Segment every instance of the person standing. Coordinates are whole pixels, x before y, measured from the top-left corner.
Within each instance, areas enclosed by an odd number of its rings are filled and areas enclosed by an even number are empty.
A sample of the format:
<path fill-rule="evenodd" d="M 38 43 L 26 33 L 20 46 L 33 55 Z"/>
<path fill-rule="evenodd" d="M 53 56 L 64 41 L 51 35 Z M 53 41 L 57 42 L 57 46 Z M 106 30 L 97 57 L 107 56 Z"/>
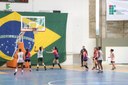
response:
<path fill-rule="evenodd" d="M 93 61 L 93 66 L 92 70 L 97 69 L 97 62 L 98 52 L 98 48 L 96 47 L 94 48 Z"/>
<path fill-rule="evenodd" d="M 56 46 L 52 48 L 54 49 L 50 52 L 46 52 L 49 53 L 53 53 L 54 54 L 53 67 L 53 69 L 56 62 L 60 68 L 61 70 L 62 68 L 59 62 L 59 57 L 58 48 Z"/>
<path fill-rule="evenodd" d="M 29 50 L 30 49 L 26 49 L 25 56 L 25 62 L 28 62 L 29 64 L 29 71 L 31 71 L 31 64 L 30 55 L 31 57 Z"/>
<path fill-rule="evenodd" d="M 83 46 L 80 52 L 81 60 L 81 67 L 83 67 L 83 51 L 85 50 L 87 54 L 88 54 L 86 49 L 85 48 L 85 46 Z"/>
<path fill-rule="evenodd" d="M 111 58 L 112 70 L 116 69 L 115 64 L 115 60 L 114 49 L 110 49 L 110 57 L 108 58 Z"/>
<path fill-rule="evenodd" d="M 103 53 L 100 46 L 99 48 L 98 46 L 98 65 L 99 69 L 98 73 L 102 73 L 103 71 L 102 60 L 103 62 Z"/>
<path fill-rule="evenodd" d="M 23 63 L 24 65 L 24 61 L 25 57 L 24 59 L 24 54 L 20 48 L 19 51 L 17 54 L 17 64 L 14 74 L 15 76 L 18 70 L 18 66 L 21 65 L 21 69 L 22 69 L 21 73 L 23 74 L 23 70 L 24 68 Z"/>
<path fill-rule="evenodd" d="M 45 70 L 47 70 L 45 64 L 44 63 L 43 52 L 43 50 L 44 52 L 43 47 L 39 47 L 39 50 L 36 50 L 36 45 L 34 51 L 37 52 L 37 70 L 36 68 L 37 72 L 39 70 L 39 66 L 40 62 L 42 66 L 43 65 Z"/>
<path fill-rule="evenodd" d="M 82 54 L 83 56 L 84 67 L 86 68 L 87 72 L 89 68 L 88 68 L 87 64 L 88 56 L 87 58 L 88 55 L 86 50 L 84 49 L 82 53 L 84 54 Z"/>

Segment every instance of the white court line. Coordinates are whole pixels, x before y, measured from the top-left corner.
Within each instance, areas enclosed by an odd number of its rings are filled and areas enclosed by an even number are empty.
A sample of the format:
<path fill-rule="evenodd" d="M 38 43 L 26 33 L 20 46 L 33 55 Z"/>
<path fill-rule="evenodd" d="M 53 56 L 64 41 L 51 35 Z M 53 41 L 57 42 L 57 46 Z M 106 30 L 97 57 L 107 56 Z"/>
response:
<path fill-rule="evenodd" d="M 75 80 L 77 79 L 77 81 L 81 80 L 79 81 L 83 80 L 87 80 L 85 79 L 75 78 L 71 79 L 67 79 L 63 80 L 57 80 L 48 82 L 48 85 L 58 85 L 57 82 L 64 82 L 65 80 L 65 83 L 69 84 L 68 83 L 67 81 L 75 81 L 77 83 L 70 82 L 72 83 L 68 82 L 70 83 L 70 85 L 81 85 L 92 84 L 96 85 L 95 84 L 103 83 L 102 84 L 110 83 L 110 82 L 114 84 L 118 83 L 118 81 L 111 82 L 113 81 L 109 80 L 105 80 L 101 82 L 100 81 L 86 82 L 85 83 L 77 82 Z M 66 84 L 62 84 L 60 85 L 64 85 Z"/>
<path fill-rule="evenodd" d="M 58 82 L 65 81 L 69 81 L 73 80 L 73 81 L 77 79 L 78 80 L 86 80 L 86 79 L 74 78 L 73 79 L 69 79 L 61 80 L 56 80 L 48 82 L 48 85 L 56 85 L 57 83 Z M 81 83 L 77 82 L 79 83 L 73 83 L 73 82 L 70 84 L 77 85 L 84 85 L 88 83 Z M 55 83 L 56 83 L 56 84 L 52 84 Z"/>
<path fill-rule="evenodd" d="M 72 79 L 66 79 L 64 80 L 56 80 L 48 82 L 48 85 L 56 85 L 51 83 L 55 83 L 61 81 L 74 80 Z"/>
<path fill-rule="evenodd" d="M 70 85 L 86 85 L 86 84 L 94 84 L 94 85 L 97 84 L 98 85 L 100 83 L 100 84 L 107 84 L 107 83 L 110 83 L 110 82 L 113 83 L 115 85 L 116 83 L 119 83 L 119 81 L 116 81 L 116 82 L 111 82 L 111 81 L 102 81 L 102 82 L 99 82 L 99 81 L 94 81 L 94 82 L 86 82 L 86 83 L 72 83 Z M 56 85 L 57 83 L 56 84 L 51 84 L 57 82 L 57 81 L 65 81 L 65 80 L 56 80 L 56 81 L 52 81 L 48 83 L 48 85 Z M 60 84 L 63 85 L 63 84 Z M 66 85 L 67 85 L 67 84 Z M 68 84 L 69 85 L 69 84 Z"/>

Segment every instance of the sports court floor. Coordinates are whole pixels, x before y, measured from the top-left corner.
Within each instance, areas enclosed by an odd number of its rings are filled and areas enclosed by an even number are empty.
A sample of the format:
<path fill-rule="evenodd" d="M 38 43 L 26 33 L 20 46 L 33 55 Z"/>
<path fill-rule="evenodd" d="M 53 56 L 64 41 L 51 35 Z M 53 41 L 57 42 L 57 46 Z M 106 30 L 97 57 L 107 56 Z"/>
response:
<path fill-rule="evenodd" d="M 47 67 L 49 68 L 45 71 L 42 67 L 39 71 L 36 71 L 36 67 L 32 67 L 32 72 L 29 72 L 27 68 L 26 70 L 25 68 L 23 76 L 19 71 L 16 76 L 13 75 L 14 71 L 14 69 L 10 68 L 2 68 L 1 66 L 0 71 L 0 85 L 128 85 L 128 66 L 126 65 L 121 65 L 123 66 L 118 65 L 116 70 L 112 71 L 110 65 L 104 65 L 104 72 L 102 73 L 97 73 L 97 71 L 92 71 L 90 67 L 89 71 L 85 71 L 84 67 L 80 67 L 79 65 L 73 65 L 71 66 L 63 66 L 63 69 L 59 69 L 57 65 L 54 69 L 49 69 L 52 67 Z"/>

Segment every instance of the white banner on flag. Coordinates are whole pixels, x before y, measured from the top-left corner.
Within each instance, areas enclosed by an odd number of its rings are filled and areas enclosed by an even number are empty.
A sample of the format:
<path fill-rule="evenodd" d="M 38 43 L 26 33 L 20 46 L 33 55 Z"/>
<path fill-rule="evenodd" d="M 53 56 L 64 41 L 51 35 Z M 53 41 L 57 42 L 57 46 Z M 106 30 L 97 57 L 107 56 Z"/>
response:
<path fill-rule="evenodd" d="M 107 8 L 106 6 L 107 10 L 106 8 L 107 12 L 106 17 L 107 21 L 115 21 L 124 20 L 128 20 L 128 0 L 106 0 L 107 2 L 106 1 L 107 6 L 106 4 Z"/>

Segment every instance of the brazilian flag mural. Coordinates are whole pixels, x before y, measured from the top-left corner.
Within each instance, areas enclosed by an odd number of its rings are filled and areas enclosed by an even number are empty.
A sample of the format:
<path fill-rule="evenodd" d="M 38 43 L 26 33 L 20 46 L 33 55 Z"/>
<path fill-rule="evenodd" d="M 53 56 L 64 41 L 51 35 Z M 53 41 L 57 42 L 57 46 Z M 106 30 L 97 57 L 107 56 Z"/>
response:
<path fill-rule="evenodd" d="M 45 16 L 45 24 L 46 30 L 43 32 L 39 32 L 35 34 L 32 32 L 25 32 L 23 40 L 24 42 L 24 47 L 29 49 L 31 53 L 31 61 L 33 65 L 35 65 L 37 61 L 37 54 L 38 53 L 34 52 L 34 48 L 36 45 L 37 49 L 41 46 L 43 46 L 44 50 L 44 61 L 46 65 L 51 65 L 52 63 L 53 58 L 54 60 L 54 56 L 55 55 L 46 53 L 46 51 L 51 51 L 51 50 L 54 46 L 58 46 L 57 47 L 59 51 L 60 59 L 59 57 L 60 63 L 61 63 L 65 61 L 66 59 L 66 29 L 67 17 L 67 13 L 52 13 L 34 12 L 6 12 L 0 11 L 0 65 L 2 65 L 6 63 L 8 61 L 12 59 L 12 56 L 14 52 L 16 44 L 16 40 L 20 33 L 21 25 L 21 16 Z"/>

